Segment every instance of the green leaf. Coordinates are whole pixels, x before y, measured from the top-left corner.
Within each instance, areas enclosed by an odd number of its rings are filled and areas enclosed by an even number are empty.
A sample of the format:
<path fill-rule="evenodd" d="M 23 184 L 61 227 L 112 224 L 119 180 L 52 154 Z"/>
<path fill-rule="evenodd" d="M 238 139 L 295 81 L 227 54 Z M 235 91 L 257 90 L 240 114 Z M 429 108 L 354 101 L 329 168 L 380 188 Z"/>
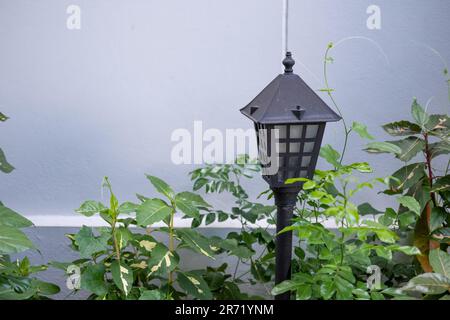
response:
<path fill-rule="evenodd" d="M 132 269 L 128 267 L 125 263 L 116 260 L 111 263 L 111 271 L 113 280 L 117 287 L 126 295 L 128 295 L 132 288 L 133 282 L 133 273 Z"/>
<path fill-rule="evenodd" d="M 411 109 L 411 111 L 413 118 L 420 127 L 424 127 L 425 124 L 428 123 L 429 119 L 429 116 L 422 107 L 417 101 L 418 100 L 414 99 Z"/>
<path fill-rule="evenodd" d="M 142 289 L 138 300 L 162 300 L 164 299 L 164 295 L 161 291 L 157 289 L 149 290 Z"/>
<path fill-rule="evenodd" d="M 7 226 L 0 226 L 0 255 L 5 254 L 18 253 L 30 249 L 34 248 L 33 244 L 23 232 L 15 228 Z"/>
<path fill-rule="evenodd" d="M 429 121 L 425 124 L 426 129 L 434 133 L 446 132 L 449 128 L 450 121 L 448 115 L 439 115 L 435 114 L 429 116 Z"/>
<path fill-rule="evenodd" d="M 442 294 L 450 289 L 450 279 L 441 274 L 437 273 L 425 273 L 415 277 L 408 282 L 407 285 L 402 288 L 403 291 L 414 291 L 432 295 L 438 294 Z"/>
<path fill-rule="evenodd" d="M 409 211 L 399 214 L 399 223 L 401 228 L 405 228 L 411 225 L 416 222 L 417 218 L 417 214 L 411 211 Z"/>
<path fill-rule="evenodd" d="M 355 300 L 370 300 L 370 296 L 368 292 L 360 288 L 359 288 L 352 290 L 353 295 L 354 295 L 358 298 Z"/>
<path fill-rule="evenodd" d="M 93 233 L 92 227 L 83 226 L 75 236 L 75 242 L 79 249 L 80 254 L 81 258 L 90 258 L 94 254 L 103 251 L 105 251 L 109 248 L 107 243 L 110 237 L 110 235 L 106 233 L 102 233 L 100 236 L 96 237 Z"/>
<path fill-rule="evenodd" d="M 121 204 L 118 209 L 119 213 L 124 214 L 126 214 L 136 212 L 136 211 L 139 206 L 140 205 L 130 202 L 125 202 Z"/>
<path fill-rule="evenodd" d="M 332 298 L 336 291 L 336 288 L 333 281 L 332 282 L 331 278 L 329 278 L 325 280 L 324 281 L 320 286 L 320 293 L 322 297 L 326 300 L 328 300 Z"/>
<path fill-rule="evenodd" d="M 404 190 L 408 189 L 414 185 L 423 178 L 425 177 L 425 167 L 424 163 L 414 163 L 401 168 L 392 175 L 397 180 L 390 180 L 389 184 L 390 188 L 397 190 Z"/>
<path fill-rule="evenodd" d="M 421 207 L 421 211 L 422 213 L 427 204 L 431 199 L 429 182 L 425 177 L 424 179 L 415 185 L 414 185 L 410 188 L 406 194 L 407 195 L 412 197 L 418 201 Z"/>
<path fill-rule="evenodd" d="M 184 214 L 191 218 L 198 219 L 199 217 L 199 210 L 192 202 L 188 200 L 183 198 L 179 198 L 177 194 L 177 197 L 175 197 L 175 204 L 177 208 L 181 210 Z"/>
<path fill-rule="evenodd" d="M 159 178 L 150 175 L 146 175 L 147 178 L 153 185 L 158 192 L 166 196 L 167 198 L 172 199 L 173 199 L 174 195 L 174 193 L 170 186 L 165 182 Z"/>
<path fill-rule="evenodd" d="M 412 123 L 408 121 L 400 121 L 396 122 L 392 122 L 382 126 L 382 127 L 386 132 L 392 136 L 408 136 L 418 134 L 422 133 L 421 132 L 421 127 L 416 124 Z"/>
<path fill-rule="evenodd" d="M 299 285 L 300 284 L 295 281 L 291 280 L 285 280 L 277 285 L 272 289 L 271 294 L 275 296 L 275 295 L 279 295 L 290 291 L 295 291 L 296 289 Z"/>
<path fill-rule="evenodd" d="M 208 225 L 214 222 L 216 217 L 216 216 L 215 212 L 211 212 L 207 214 L 205 220 L 205 225 Z"/>
<path fill-rule="evenodd" d="M 254 254 L 255 252 L 251 250 L 246 246 L 244 245 L 240 245 L 236 239 L 222 239 L 219 237 L 212 237 L 210 240 L 212 245 L 215 247 L 218 247 L 228 251 L 230 255 L 233 255 L 243 259 L 247 259 L 251 258 Z"/>
<path fill-rule="evenodd" d="M 425 144 L 424 140 L 416 137 L 409 137 L 407 138 L 402 140 L 396 141 L 388 141 L 392 144 L 397 146 L 401 149 L 401 153 L 397 153 L 396 158 L 397 158 L 402 161 L 407 162 L 414 158 L 417 154 L 425 149 Z"/>
<path fill-rule="evenodd" d="M 211 258 L 214 259 L 214 250 L 210 246 L 210 240 L 205 237 L 194 230 L 190 229 L 179 229 L 175 231 L 179 237 L 183 242 L 185 244 L 190 248 L 195 251 Z"/>
<path fill-rule="evenodd" d="M 353 122 L 352 126 L 352 130 L 356 132 L 361 138 L 366 139 L 373 140 L 374 138 L 373 136 L 369 134 L 367 130 L 367 126 L 357 122 Z"/>
<path fill-rule="evenodd" d="M 396 155 L 401 153 L 402 152 L 401 148 L 394 144 L 389 142 L 373 142 L 368 144 L 364 150 L 370 153 L 392 153 Z"/>
<path fill-rule="evenodd" d="M 416 215 L 420 216 L 421 212 L 421 207 L 419 202 L 414 198 L 410 196 L 401 196 L 397 198 L 397 201 L 403 206 L 407 208 L 413 212 L 417 214 Z"/>
<path fill-rule="evenodd" d="M 218 213 L 218 220 L 219 222 L 223 222 L 227 220 L 229 216 L 230 215 L 224 212 L 219 210 Z"/>
<path fill-rule="evenodd" d="M 86 268 L 81 275 L 81 280 L 80 285 L 82 289 L 86 290 L 95 294 L 98 296 L 102 296 L 107 294 L 108 292 L 105 279 L 105 269 L 104 265 L 98 264 L 89 264 Z"/>
<path fill-rule="evenodd" d="M 179 261 L 179 257 L 177 253 L 169 251 L 167 247 L 160 243 L 157 243 L 155 247 L 151 250 L 151 257 L 148 261 L 148 265 L 150 269 L 149 276 L 154 274 L 158 275 L 165 274 L 169 272 L 174 270 L 178 265 Z"/>
<path fill-rule="evenodd" d="M 5 226 L 17 228 L 23 228 L 32 226 L 33 224 L 31 221 L 25 218 L 16 212 L 0 204 L 0 226 Z"/>
<path fill-rule="evenodd" d="M 306 182 L 303 185 L 303 189 L 306 190 L 310 190 L 315 188 L 316 187 L 316 183 L 314 181 L 310 180 Z"/>
<path fill-rule="evenodd" d="M 190 202 L 194 205 L 198 207 L 211 207 L 211 205 L 204 200 L 200 195 L 190 192 L 185 191 L 177 194 L 176 197 L 177 198 L 186 200 Z"/>
<path fill-rule="evenodd" d="M 374 208 L 373 208 L 371 204 L 366 202 L 366 203 L 361 204 L 357 207 L 359 215 L 376 215 L 382 213 L 382 212 Z"/>
<path fill-rule="evenodd" d="M 56 294 L 60 292 L 60 288 L 56 285 L 52 283 L 47 282 L 36 279 L 32 279 L 31 283 L 31 287 L 39 294 L 44 295 L 52 295 Z"/>
<path fill-rule="evenodd" d="M 443 226 L 443 224 L 446 220 L 448 214 L 447 213 L 443 207 L 433 207 L 432 210 L 430 218 L 429 226 L 430 232 L 432 232 L 439 228 Z"/>
<path fill-rule="evenodd" d="M 177 280 L 180 287 L 184 290 L 190 295 L 196 298 L 204 300 L 212 300 L 212 295 L 208 286 L 204 279 L 199 275 L 193 272 L 187 272 L 183 273 L 179 271 L 177 275 Z"/>
<path fill-rule="evenodd" d="M 2 149 L 0 147 L 0 171 L 5 172 L 3 173 L 8 173 L 12 172 L 15 168 L 9 163 L 8 162 L 4 153 Z"/>
<path fill-rule="evenodd" d="M 36 293 L 35 289 L 30 287 L 31 288 L 28 288 L 24 291 L 19 293 L 14 290 L 14 289 L 10 287 L 5 287 L 7 288 L 0 288 L 0 299 L 3 300 L 27 300 L 33 297 Z"/>
<path fill-rule="evenodd" d="M 386 248 L 393 251 L 398 251 L 403 253 L 407 255 L 417 255 L 421 254 L 420 250 L 416 247 L 412 246 L 405 246 L 395 245 L 391 245 Z"/>
<path fill-rule="evenodd" d="M 208 179 L 204 178 L 200 178 L 196 180 L 193 186 L 193 190 L 195 191 L 199 190 L 209 182 Z"/>
<path fill-rule="evenodd" d="M 95 201 L 91 200 L 87 200 L 89 201 L 86 201 L 76 210 L 75 211 L 88 217 L 93 216 L 94 214 L 106 211 L 108 209 L 100 202 Z"/>
<path fill-rule="evenodd" d="M 431 192 L 435 192 L 442 191 L 449 189 L 450 189 L 450 175 L 447 175 L 443 177 L 437 179 L 433 185 Z"/>
<path fill-rule="evenodd" d="M 331 164 L 335 167 L 340 167 L 339 161 L 340 155 L 331 145 L 327 144 L 326 143 L 320 150 L 320 157 L 324 158 L 327 162 Z"/>
<path fill-rule="evenodd" d="M 310 180 L 306 178 L 290 178 L 285 181 L 285 184 L 293 184 L 299 182 L 305 182 Z M 258 197 L 258 198 L 264 194 L 271 192 L 271 190 L 270 189 L 261 193 Z"/>
<path fill-rule="evenodd" d="M 145 227 L 151 225 L 155 223 L 163 220 L 171 214 L 172 208 L 168 206 L 165 202 L 159 199 L 148 199 L 138 207 L 136 211 L 136 219 L 138 224 Z"/>
<path fill-rule="evenodd" d="M 356 227 L 346 228 L 350 231 L 356 232 L 364 239 L 366 238 L 367 234 L 372 232 L 375 233 L 380 240 L 387 243 L 395 243 L 398 238 L 397 234 L 385 226 L 377 222 L 369 220 L 362 221 L 367 227 L 362 226 Z"/>
<path fill-rule="evenodd" d="M 335 276 L 334 280 L 334 284 L 336 288 L 336 298 L 339 300 L 348 300 L 352 299 L 353 295 L 352 292 L 354 288 L 353 284 L 346 279 L 340 276 Z"/>
<path fill-rule="evenodd" d="M 376 254 L 380 257 L 384 258 L 388 260 L 391 260 L 392 258 L 392 252 L 388 248 L 381 246 L 376 246 L 375 249 Z"/>
<path fill-rule="evenodd" d="M 302 284 L 297 287 L 296 295 L 296 299 L 299 300 L 308 300 L 311 298 L 312 294 L 312 290 L 311 285 L 307 284 Z"/>
<path fill-rule="evenodd" d="M 435 249 L 430 251 L 429 256 L 429 260 L 434 272 L 437 273 L 441 274 L 450 279 L 450 254 L 439 249 Z"/>
<path fill-rule="evenodd" d="M 133 235 L 131 231 L 127 228 L 122 226 L 116 229 L 116 238 L 118 243 L 119 249 L 126 247 L 130 240 L 131 241 L 133 239 Z"/>
<path fill-rule="evenodd" d="M 433 159 L 441 155 L 446 155 L 450 153 L 450 143 L 447 141 L 440 141 L 438 142 L 437 142 L 429 144 L 429 150 L 430 154 Z"/>
<path fill-rule="evenodd" d="M 4 122 L 8 119 L 9 119 L 7 116 L 0 112 L 0 121 Z"/>
<path fill-rule="evenodd" d="M 372 168 L 370 166 L 367 162 L 359 162 L 346 166 L 346 168 L 350 168 L 354 170 L 356 170 L 363 173 L 369 173 L 373 172 Z"/>

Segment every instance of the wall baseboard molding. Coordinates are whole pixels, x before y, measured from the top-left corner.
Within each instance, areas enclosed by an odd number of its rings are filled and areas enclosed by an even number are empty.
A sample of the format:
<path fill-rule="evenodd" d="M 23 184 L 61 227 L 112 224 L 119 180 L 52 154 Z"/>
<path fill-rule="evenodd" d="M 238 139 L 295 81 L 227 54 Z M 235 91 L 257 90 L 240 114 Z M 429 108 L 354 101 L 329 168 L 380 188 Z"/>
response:
<path fill-rule="evenodd" d="M 106 222 L 102 220 L 99 216 L 87 217 L 80 215 L 29 215 L 25 217 L 32 221 L 35 226 L 40 227 L 80 227 L 84 225 L 94 227 L 107 226 Z M 202 223 L 201 228 L 240 228 L 241 224 L 236 220 L 229 220 L 225 222 L 215 222 L 206 226 Z M 180 228 L 191 228 L 191 219 L 183 219 L 180 217 L 175 217 L 174 222 L 175 227 Z M 328 228 L 336 228 L 334 221 L 327 221 L 323 224 Z M 263 222 L 256 225 L 250 225 L 248 226 L 267 228 L 267 222 Z M 162 223 L 157 223 L 152 226 L 157 227 L 166 226 Z"/>

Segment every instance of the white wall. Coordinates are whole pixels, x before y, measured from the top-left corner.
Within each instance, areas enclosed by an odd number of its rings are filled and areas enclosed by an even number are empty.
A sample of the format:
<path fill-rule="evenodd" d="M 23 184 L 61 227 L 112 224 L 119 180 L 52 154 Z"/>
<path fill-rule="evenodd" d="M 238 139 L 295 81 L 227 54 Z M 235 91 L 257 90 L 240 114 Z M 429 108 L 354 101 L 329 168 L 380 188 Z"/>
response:
<path fill-rule="evenodd" d="M 155 174 L 166 180 L 178 190 L 190 189 L 190 183 L 186 174 L 193 166 L 185 165 L 175 166 L 170 163 L 171 133 L 176 128 L 192 129 L 194 120 L 203 120 L 204 128 L 250 128 L 252 124 L 237 111 L 252 99 L 280 71 L 281 47 L 281 1 L 257 0 L 126 1 L 112 0 L 0 0 L 0 110 L 12 118 L 0 127 L 0 144 L 16 169 L 11 175 L 1 175 L 0 198 L 8 205 L 29 216 L 47 216 L 47 223 L 65 224 L 64 217 L 74 216 L 73 210 L 85 199 L 99 199 L 101 178 L 108 174 L 121 200 L 133 200 L 135 192 L 153 194 L 143 173 Z M 359 121 L 367 124 L 371 132 L 381 139 L 386 137 L 379 126 L 389 121 L 408 118 L 413 95 L 424 103 L 432 97 L 429 110 L 436 113 L 448 113 L 447 87 L 442 74 L 443 62 L 425 44 L 439 51 L 445 61 L 449 61 L 450 2 L 445 0 L 368 1 L 364 0 L 291 0 L 290 43 L 297 63 L 295 69 L 315 90 L 323 87 L 322 67 L 324 50 L 329 42 L 352 36 L 370 37 L 382 48 L 389 62 L 372 42 L 364 40 L 346 41 L 332 52 L 335 62 L 330 68 L 331 85 L 348 121 Z M 401 163 L 388 156 L 369 156 L 360 150 L 363 145 L 359 139 L 353 139 L 347 157 L 349 161 L 371 161 L 379 177 L 393 172 Z M 372 4 L 380 5 L 382 17 L 381 30 L 368 30 L 366 8 Z M 66 29 L 67 8 L 71 3 L 81 7 L 81 30 Z M 342 142 L 342 128 L 339 123 L 328 126 L 324 141 L 339 148 Z M 367 192 L 357 201 L 371 201 L 380 208 L 385 207 L 386 201 Z M 249 186 L 255 195 L 266 187 L 260 178 Z M 227 207 L 227 200 L 212 198 L 214 204 Z"/>

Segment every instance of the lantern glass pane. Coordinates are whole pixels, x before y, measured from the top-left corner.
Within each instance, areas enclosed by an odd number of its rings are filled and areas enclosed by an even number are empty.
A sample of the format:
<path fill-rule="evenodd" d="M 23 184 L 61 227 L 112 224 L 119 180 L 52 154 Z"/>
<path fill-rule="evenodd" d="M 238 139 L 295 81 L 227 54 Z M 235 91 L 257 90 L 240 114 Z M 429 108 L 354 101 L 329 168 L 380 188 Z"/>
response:
<path fill-rule="evenodd" d="M 290 128 L 290 138 L 296 139 L 300 139 L 302 135 L 303 127 L 302 125 L 291 125 Z"/>
<path fill-rule="evenodd" d="M 289 172 L 288 170 L 287 179 L 294 178 L 296 177 L 296 173 L 295 170 L 290 170 Z"/>
<path fill-rule="evenodd" d="M 311 159 L 311 156 L 304 156 L 302 159 L 301 167 L 308 167 L 310 163 Z"/>
<path fill-rule="evenodd" d="M 304 152 L 309 153 L 313 151 L 314 147 L 314 142 L 306 142 L 304 145 L 304 150 L 303 150 Z"/>
<path fill-rule="evenodd" d="M 308 125 L 306 129 L 306 137 L 304 138 L 315 138 L 317 134 L 319 125 Z"/>
<path fill-rule="evenodd" d="M 277 147 L 278 153 L 286 153 L 286 143 L 276 143 Z"/>
<path fill-rule="evenodd" d="M 287 135 L 286 133 L 287 129 L 287 126 L 285 125 L 276 125 L 274 128 L 279 131 L 279 134 L 278 138 L 281 139 L 286 139 Z"/>
<path fill-rule="evenodd" d="M 300 148 L 301 144 L 299 143 L 290 143 L 289 149 L 289 153 L 298 153 L 300 152 Z"/>
<path fill-rule="evenodd" d="M 304 178 L 307 177 L 307 171 L 300 171 L 300 177 Z"/>
<path fill-rule="evenodd" d="M 296 157 L 290 157 L 289 160 L 289 167 L 290 169 L 295 168 L 299 166 L 300 159 Z"/>
<path fill-rule="evenodd" d="M 268 137 L 266 128 L 262 125 L 258 125 L 257 130 L 258 128 L 258 140 L 259 146 L 258 144 L 259 157 L 262 163 L 267 163 L 267 155 L 268 157 L 267 150 L 267 141 Z"/>

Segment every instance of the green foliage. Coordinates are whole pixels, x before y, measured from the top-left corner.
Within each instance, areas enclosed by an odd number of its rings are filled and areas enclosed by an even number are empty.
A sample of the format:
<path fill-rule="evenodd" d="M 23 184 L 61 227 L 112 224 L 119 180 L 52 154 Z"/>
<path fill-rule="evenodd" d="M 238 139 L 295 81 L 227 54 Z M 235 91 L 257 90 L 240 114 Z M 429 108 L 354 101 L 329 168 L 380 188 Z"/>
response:
<path fill-rule="evenodd" d="M 450 152 L 450 145 L 449 116 L 436 114 L 429 115 L 415 98 L 411 107 L 411 120 L 396 121 L 382 126 L 389 135 L 396 137 L 402 137 L 402 140 L 370 143 L 367 147 L 367 151 L 373 153 L 390 153 L 403 162 L 408 162 L 414 159 L 419 158 L 419 162 L 407 164 L 392 174 L 388 187 L 383 193 L 391 195 L 401 195 L 397 198 L 400 205 L 397 216 L 394 220 L 399 228 L 404 231 L 414 231 L 414 243 L 423 253 L 417 257 L 424 271 L 432 270 L 428 255 L 430 248 L 436 248 L 441 243 L 448 245 L 449 241 L 448 233 L 449 213 L 450 177 L 448 173 L 450 162 L 448 159 L 446 168 L 437 168 L 433 166 L 433 161 L 438 157 L 444 155 L 448 156 Z M 442 175 L 435 173 L 440 171 Z M 417 156 L 422 155 L 422 159 Z"/>
<path fill-rule="evenodd" d="M 429 256 L 431 265 L 434 271 L 432 272 L 421 274 L 411 279 L 406 285 L 401 288 L 402 291 L 412 295 L 416 293 L 423 294 L 425 299 L 437 299 L 448 300 L 450 297 L 450 254 L 439 249 L 435 249 L 430 252 Z"/>
<path fill-rule="evenodd" d="M 10 255 L 23 252 L 30 249 L 36 249 L 31 241 L 22 230 L 33 225 L 30 221 L 0 202 L 0 300 L 48 299 L 48 297 L 59 292 L 59 287 L 53 284 L 38 280 L 33 274 L 46 270 L 47 266 L 43 265 L 37 266 L 32 266 L 28 258 L 12 260 Z M 7 162 L 4 152 L 0 148 L 0 172 L 9 173 L 15 168 Z M 0 112 L 0 121 L 3 122 L 9 118 Z"/>
<path fill-rule="evenodd" d="M 300 241 L 295 251 L 294 272 L 291 280 L 283 282 L 274 287 L 271 293 L 275 295 L 286 292 L 292 292 L 297 300 L 315 299 L 363 300 L 392 298 L 391 286 L 399 285 L 392 270 L 397 265 L 393 260 L 394 253 L 398 254 L 415 255 L 420 253 L 416 247 L 396 245 L 399 237 L 390 227 L 382 213 L 367 203 L 359 206 L 351 202 L 353 196 L 364 189 L 373 188 L 375 184 L 387 184 L 386 179 L 375 179 L 365 182 L 359 182 L 354 175 L 358 173 L 370 173 L 372 168 L 366 163 L 354 163 L 349 165 L 338 165 L 336 170 L 325 171 L 317 170 L 313 180 L 303 179 L 303 190 L 299 197 L 299 204 L 297 208 L 297 215 L 292 225 L 280 232 L 293 231 Z M 391 276 L 378 288 L 369 288 L 366 284 L 368 276 L 366 269 L 372 265 L 384 265 L 383 274 Z M 341 155 L 329 146 L 326 146 L 327 152 L 321 154 L 334 167 Z M 332 219 L 338 227 L 337 231 L 327 229 L 324 224 Z M 390 208 L 385 214 L 392 218 L 397 214 Z M 375 219 L 365 219 L 365 215 L 372 215 Z"/>
<path fill-rule="evenodd" d="M 368 131 L 366 126 L 362 124 L 357 122 L 353 122 L 352 126 L 352 130 L 358 134 L 361 138 L 366 139 L 373 140 L 374 138 Z"/>
<path fill-rule="evenodd" d="M 14 167 L 7 161 L 6 156 L 2 149 L 0 147 L 0 171 L 4 173 L 9 173 L 13 171 L 14 169 Z M 7 121 L 9 118 L 2 113 L 0 111 L 0 121 L 3 122 Z"/>
<path fill-rule="evenodd" d="M 236 269 L 231 278 L 231 283 L 224 282 L 228 289 L 223 289 L 219 296 L 229 296 L 235 299 L 239 297 L 249 297 L 244 294 L 238 294 L 238 286 L 233 284 L 262 284 L 269 294 L 266 284 L 272 281 L 274 277 L 275 264 L 275 246 L 273 234 L 268 228 L 276 223 L 273 215 L 276 208 L 271 205 L 250 201 L 249 196 L 242 185 L 243 179 L 251 179 L 255 173 L 260 172 L 260 166 L 254 161 L 249 159 L 248 155 L 238 156 L 234 164 L 207 165 L 191 172 L 191 178 L 194 182 L 194 190 L 202 189 L 207 193 L 230 193 L 234 198 L 234 205 L 230 211 L 216 210 L 209 207 L 199 218 L 193 220 L 193 227 L 200 225 L 202 221 L 207 225 L 214 221 L 223 222 L 231 219 L 239 222 L 241 231 L 237 232 L 230 232 L 223 241 L 215 237 L 211 238 L 213 245 L 221 249 L 217 252 L 237 257 L 238 261 Z M 240 274 L 236 273 L 239 265 L 249 266 L 250 270 Z M 263 222 L 267 225 L 264 229 L 258 225 Z M 262 248 L 261 253 L 256 255 L 257 248 Z M 270 190 L 259 195 L 268 194 L 271 198 Z"/>
<path fill-rule="evenodd" d="M 147 174 L 147 179 L 164 198 L 150 198 L 138 194 L 139 204 L 128 202 L 120 203 L 114 193 L 107 177 L 102 185 L 110 191 L 109 206 L 96 201 L 86 201 L 75 211 L 86 216 L 99 215 L 110 226 L 95 229 L 84 226 L 75 234 L 67 235 L 72 242 L 71 247 L 79 253 L 81 259 L 68 263 L 54 265 L 67 269 L 67 265 L 74 265 L 81 269 L 81 288 L 91 293 L 90 299 L 131 299 L 150 300 L 191 298 L 200 299 L 223 298 L 236 298 L 244 296 L 233 282 L 225 281 L 230 277 L 224 269 L 190 270 L 192 271 L 180 270 L 180 250 L 189 250 L 214 260 L 216 255 L 227 251 L 237 256 L 252 256 L 234 239 L 208 238 L 194 229 L 175 229 L 174 218 L 176 213 L 184 214 L 185 218 L 195 219 L 212 213 L 211 207 L 200 195 L 187 191 L 177 193 L 165 182 L 159 178 Z M 223 287 L 216 288 L 219 278 L 223 279 Z M 168 237 L 168 247 L 164 242 L 156 239 Z M 143 233 L 142 227 L 147 230 Z M 210 289 L 210 284 L 215 290 Z"/>

